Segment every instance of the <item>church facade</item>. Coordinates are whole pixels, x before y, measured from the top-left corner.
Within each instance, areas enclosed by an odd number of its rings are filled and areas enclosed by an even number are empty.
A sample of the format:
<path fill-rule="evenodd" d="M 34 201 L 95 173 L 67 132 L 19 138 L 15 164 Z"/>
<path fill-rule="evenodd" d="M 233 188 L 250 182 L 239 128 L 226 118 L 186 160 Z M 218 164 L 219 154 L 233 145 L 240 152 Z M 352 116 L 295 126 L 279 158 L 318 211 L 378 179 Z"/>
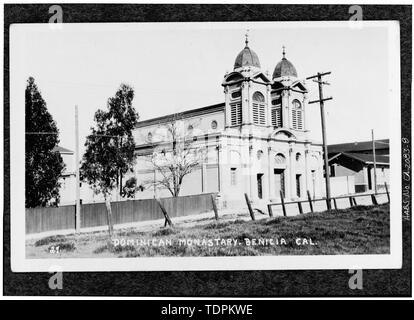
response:
<path fill-rule="evenodd" d="M 307 125 L 307 89 L 304 81 L 300 79 L 294 66 L 286 57 L 284 48 L 281 60 L 277 64 L 271 78 L 262 71 L 258 56 L 250 47 L 246 38 L 245 46 L 235 59 L 233 71 L 226 74 L 221 85 L 224 90 L 225 103 L 195 109 L 179 113 L 184 129 L 193 136 L 193 146 L 206 150 L 204 160 L 188 175 L 184 178 L 180 195 L 187 195 L 214 192 L 218 193 L 222 207 L 230 207 L 245 206 L 244 193 L 248 194 L 255 205 L 264 205 L 270 202 L 280 202 L 281 195 L 287 200 L 306 198 L 308 190 L 313 198 L 323 196 L 323 161 L 322 146 L 309 140 L 309 129 Z M 137 179 L 138 184 L 145 182 L 144 191 L 136 193 L 136 198 L 168 197 L 172 195 L 167 191 L 153 186 L 147 181 L 156 180 L 158 174 L 146 159 L 161 141 L 157 141 L 157 132 L 171 119 L 172 115 L 141 121 L 134 132 L 137 146 L 137 163 L 133 174 Z"/>

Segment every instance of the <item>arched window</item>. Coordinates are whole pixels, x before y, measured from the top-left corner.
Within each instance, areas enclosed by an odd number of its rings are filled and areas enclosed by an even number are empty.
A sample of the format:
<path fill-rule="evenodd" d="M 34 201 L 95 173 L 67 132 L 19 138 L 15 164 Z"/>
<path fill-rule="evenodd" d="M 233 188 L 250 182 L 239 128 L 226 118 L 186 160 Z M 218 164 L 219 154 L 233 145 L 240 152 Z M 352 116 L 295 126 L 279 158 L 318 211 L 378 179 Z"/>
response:
<path fill-rule="evenodd" d="M 278 153 L 275 157 L 275 164 L 278 165 L 285 165 L 286 163 L 286 159 L 284 155 L 280 153 Z"/>
<path fill-rule="evenodd" d="M 257 91 L 253 94 L 253 123 L 256 124 L 262 125 L 266 125 L 266 113 L 265 102 L 265 98 L 263 94 Z"/>
<path fill-rule="evenodd" d="M 148 142 L 152 142 L 153 136 L 151 132 L 149 132 L 147 136 L 147 138 Z"/>
<path fill-rule="evenodd" d="M 264 98 L 263 94 L 257 91 L 253 94 L 253 101 L 261 102 L 265 102 L 265 98 Z"/>
<path fill-rule="evenodd" d="M 272 124 L 273 126 L 278 127 L 282 127 L 282 99 L 280 95 L 275 95 L 277 96 L 272 96 L 271 116 Z"/>
<path fill-rule="evenodd" d="M 303 130 L 303 110 L 302 105 L 299 100 L 295 99 L 292 103 L 292 128 L 298 130 Z"/>

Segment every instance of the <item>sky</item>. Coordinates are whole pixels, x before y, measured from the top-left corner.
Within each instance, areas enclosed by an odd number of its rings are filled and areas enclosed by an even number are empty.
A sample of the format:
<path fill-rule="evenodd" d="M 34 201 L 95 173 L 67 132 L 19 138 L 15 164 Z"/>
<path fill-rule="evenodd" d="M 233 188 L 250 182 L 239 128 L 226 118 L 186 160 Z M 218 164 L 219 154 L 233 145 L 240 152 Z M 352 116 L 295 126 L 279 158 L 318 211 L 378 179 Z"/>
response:
<path fill-rule="evenodd" d="M 391 74 L 396 72 L 390 62 L 398 58 L 399 52 L 389 45 L 393 40 L 386 23 L 373 23 L 365 22 L 362 28 L 350 27 L 350 23 L 316 23 L 244 22 L 240 23 L 147 23 L 125 24 L 65 24 L 58 29 L 45 25 L 14 25 L 11 29 L 11 80 L 24 85 L 29 75 L 34 78 L 60 131 L 60 145 L 71 150 L 75 149 L 74 118 L 75 104 L 79 109 L 79 132 L 81 149 L 93 123 L 93 116 L 97 109 L 106 107 L 106 100 L 114 94 L 121 83 L 127 83 L 135 89 L 134 106 L 143 120 L 172 113 L 224 102 L 222 82 L 226 72 L 232 71 L 236 56 L 244 48 L 245 32 L 249 29 L 249 45 L 258 55 L 263 71 L 271 73 L 282 57 L 282 46 L 286 46 L 286 58 L 292 62 L 297 69 L 298 77 L 303 79 L 318 72 L 333 72 L 324 79 L 331 84 L 324 87 L 324 97 L 332 96 L 333 100 L 325 102 L 328 144 L 369 140 L 373 128 L 377 139 L 388 138 L 390 134 L 390 113 L 396 106 L 391 104 L 391 96 L 396 90 L 391 80 Z M 319 104 L 307 105 L 307 113 L 311 138 L 317 142 L 322 141 Z M 309 100 L 318 100 L 317 83 L 308 80 Z"/>

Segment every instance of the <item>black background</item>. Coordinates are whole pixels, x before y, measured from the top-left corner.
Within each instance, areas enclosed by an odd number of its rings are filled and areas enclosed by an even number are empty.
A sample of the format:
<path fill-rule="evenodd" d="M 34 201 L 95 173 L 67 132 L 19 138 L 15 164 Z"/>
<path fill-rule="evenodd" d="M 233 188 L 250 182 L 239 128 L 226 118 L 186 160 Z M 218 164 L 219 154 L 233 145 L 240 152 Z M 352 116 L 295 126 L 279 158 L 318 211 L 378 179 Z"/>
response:
<path fill-rule="evenodd" d="M 399 270 L 363 270 L 363 290 L 351 290 L 348 285 L 350 275 L 347 270 L 285 271 L 228 271 L 210 272 L 206 271 L 182 272 L 116 272 L 78 273 L 68 272 L 63 274 L 63 290 L 50 290 L 48 284 L 50 273 L 12 273 L 10 267 L 10 227 L 9 110 L 9 28 L 11 23 L 48 23 L 50 17 L 49 8 L 52 4 L 30 5 L 10 5 L 4 5 L 4 172 L 4 250 L 3 295 L 86 296 L 221 296 L 279 297 L 316 296 L 322 297 L 349 296 L 411 296 L 411 221 L 403 220 L 403 268 Z M 350 19 L 349 5 L 256 5 L 246 4 L 212 5 L 171 5 L 62 4 L 64 23 L 97 22 L 142 22 L 227 21 L 343 21 Z M 411 101 L 412 7 L 408 6 L 363 5 L 363 20 L 398 20 L 400 24 L 401 64 L 401 103 L 402 107 L 401 136 L 411 138 Z M 410 182 L 403 182 L 403 186 L 410 186 Z M 384 73 L 384 82 L 388 78 Z"/>

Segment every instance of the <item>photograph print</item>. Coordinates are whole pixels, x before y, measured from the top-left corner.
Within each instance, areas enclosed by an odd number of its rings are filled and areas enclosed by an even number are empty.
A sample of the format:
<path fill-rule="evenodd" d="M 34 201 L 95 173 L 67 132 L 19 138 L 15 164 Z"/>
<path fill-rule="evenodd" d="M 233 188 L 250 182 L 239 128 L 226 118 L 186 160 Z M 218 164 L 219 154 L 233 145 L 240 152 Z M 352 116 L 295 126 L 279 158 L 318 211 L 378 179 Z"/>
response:
<path fill-rule="evenodd" d="M 364 21 L 362 25 L 344 22 L 92 23 L 78 24 L 18 24 L 10 26 L 11 176 L 11 230 L 13 271 L 46 271 L 55 264 L 66 271 L 208 270 L 400 268 L 402 262 L 401 235 L 400 122 L 399 25 L 391 21 Z"/>

